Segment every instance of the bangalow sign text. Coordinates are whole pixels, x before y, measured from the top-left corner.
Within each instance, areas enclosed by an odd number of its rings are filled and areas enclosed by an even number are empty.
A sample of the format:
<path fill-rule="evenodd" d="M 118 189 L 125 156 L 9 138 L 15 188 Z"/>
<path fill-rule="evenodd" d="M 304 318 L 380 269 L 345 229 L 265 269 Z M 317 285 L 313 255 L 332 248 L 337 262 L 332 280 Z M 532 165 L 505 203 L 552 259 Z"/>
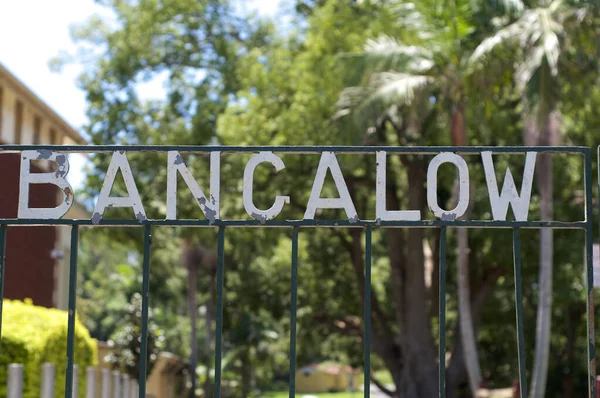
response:
<path fill-rule="evenodd" d="M 58 219 L 64 216 L 74 202 L 73 191 L 67 180 L 69 165 L 67 154 L 47 149 L 21 150 L 21 168 L 18 218 L 23 219 Z M 435 154 L 427 166 L 427 204 L 436 218 L 446 221 L 452 221 L 464 215 L 469 204 L 470 186 L 469 166 L 460 154 L 446 151 Z M 184 151 L 168 150 L 167 155 L 167 183 L 165 188 L 166 220 L 177 220 L 177 183 L 181 178 L 197 202 L 204 217 L 211 222 L 220 219 L 221 200 L 220 189 L 221 151 L 210 151 L 210 180 L 208 186 L 202 186 L 196 179 L 186 164 Z M 516 221 L 527 221 L 528 217 L 537 152 L 533 151 L 523 152 L 525 159 L 521 186 L 517 187 L 511 171 L 507 168 L 500 187 L 497 177 L 492 152 L 483 150 L 476 153 L 483 165 L 489 200 L 494 221 L 506 221 L 510 206 Z M 303 220 L 314 220 L 318 209 L 343 209 L 348 221 L 353 224 L 362 218 L 357 212 L 338 161 L 335 151 L 321 151 L 319 163 L 313 178 L 312 187 Z M 146 214 L 127 155 L 127 150 L 112 151 L 111 158 L 91 219 L 94 224 L 100 223 L 107 208 L 114 207 L 130 208 L 139 222 L 146 221 Z M 253 201 L 253 182 L 255 170 L 260 167 L 269 167 L 280 173 L 285 172 L 285 164 L 275 151 L 266 150 L 255 153 L 245 165 L 243 176 L 243 205 L 249 217 L 262 222 L 275 219 L 290 200 L 290 196 L 274 196 L 270 208 L 258 208 Z M 421 211 L 413 209 L 386 209 L 386 163 L 389 155 L 387 151 L 374 149 L 372 155 L 376 159 L 374 192 L 376 199 L 376 221 L 418 221 L 422 219 Z M 458 204 L 452 209 L 442 209 L 437 199 L 438 170 L 445 162 L 456 168 L 459 181 Z M 64 199 L 56 208 L 32 208 L 29 204 L 30 184 L 53 184 L 64 192 Z M 46 160 L 56 163 L 57 171 L 45 173 L 32 173 L 31 161 Z M 322 197 L 322 190 L 328 174 L 332 176 L 337 192 L 337 197 Z M 123 179 L 127 193 L 123 196 L 111 196 L 112 188 L 119 173 Z"/>

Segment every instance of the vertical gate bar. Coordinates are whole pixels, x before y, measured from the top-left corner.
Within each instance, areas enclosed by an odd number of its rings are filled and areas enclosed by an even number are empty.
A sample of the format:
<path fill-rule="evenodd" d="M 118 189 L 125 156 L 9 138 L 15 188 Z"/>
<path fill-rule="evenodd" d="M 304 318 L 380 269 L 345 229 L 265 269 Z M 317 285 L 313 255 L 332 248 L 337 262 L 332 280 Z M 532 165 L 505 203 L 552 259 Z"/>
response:
<path fill-rule="evenodd" d="M 525 353 L 523 315 L 522 288 L 521 265 L 520 232 L 520 228 L 516 227 L 513 230 L 513 250 L 515 297 L 515 305 L 517 329 L 517 338 L 519 376 L 520 398 L 527 398 L 526 360 Z"/>
<path fill-rule="evenodd" d="M 0 346 L 1 348 L 2 324 L 2 316 L 4 293 L 4 286 L 5 264 L 6 245 L 7 229 L 7 225 L 3 224 L 0 227 Z"/>
<path fill-rule="evenodd" d="M 365 288 L 364 311 L 364 380 L 364 398 L 370 398 L 370 382 L 371 366 L 370 362 L 371 316 L 371 267 L 372 257 L 371 253 L 372 245 L 372 228 L 367 226 L 365 234 Z"/>
<path fill-rule="evenodd" d="M 67 363 L 65 379 L 65 398 L 71 398 L 73 389 L 73 375 L 74 353 L 75 326 L 76 296 L 77 265 L 78 245 L 78 225 L 72 225 L 71 230 L 70 257 L 69 282 L 68 316 L 67 350 Z"/>
<path fill-rule="evenodd" d="M 215 348 L 215 383 L 214 398 L 220 398 L 221 394 L 221 372 L 222 350 L 222 337 L 223 315 L 223 295 L 224 273 L 224 247 L 225 227 L 220 225 L 218 235 L 218 254 L 217 277 L 217 302 Z"/>
<path fill-rule="evenodd" d="M 596 370 L 595 347 L 594 293 L 593 284 L 593 224 L 592 169 L 592 161 L 591 154 L 589 151 L 585 153 L 585 189 L 586 197 L 585 201 L 586 221 L 586 282 L 587 293 L 586 297 L 587 311 L 588 367 L 589 398 L 596 398 L 597 393 L 596 388 Z M 598 168 L 599 178 L 598 182 L 600 187 L 600 167 Z"/>
<path fill-rule="evenodd" d="M 447 271 L 446 258 L 446 227 L 441 227 L 440 233 L 439 250 L 439 323 L 439 379 L 438 394 L 439 398 L 445 398 L 446 394 L 445 383 L 445 364 L 446 330 L 446 275 Z"/>
<path fill-rule="evenodd" d="M 295 384 L 296 362 L 296 348 L 297 312 L 297 301 L 298 279 L 298 242 L 299 228 L 294 226 L 292 234 L 292 257 L 291 292 L 290 315 L 290 336 L 289 381 L 289 398 L 295 398 Z"/>
<path fill-rule="evenodd" d="M 139 377 L 139 398 L 145 398 L 146 396 L 147 362 L 148 358 L 147 352 L 148 332 L 149 302 L 149 288 L 150 266 L 150 249 L 152 236 L 151 225 L 147 223 L 144 228 L 143 270 L 142 293 L 142 332 L 141 349 L 140 353 L 141 359 Z"/>

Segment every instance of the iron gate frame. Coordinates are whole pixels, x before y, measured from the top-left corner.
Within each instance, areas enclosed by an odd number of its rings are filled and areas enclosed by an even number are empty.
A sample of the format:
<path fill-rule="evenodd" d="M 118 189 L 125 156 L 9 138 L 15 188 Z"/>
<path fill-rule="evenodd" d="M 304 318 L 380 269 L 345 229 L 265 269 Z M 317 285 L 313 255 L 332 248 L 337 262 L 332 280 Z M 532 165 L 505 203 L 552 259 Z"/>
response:
<path fill-rule="evenodd" d="M 438 356 L 439 364 L 445 363 L 446 345 L 446 254 L 447 228 L 495 228 L 512 229 L 514 271 L 519 383 L 521 396 L 527 398 L 523 316 L 520 235 L 520 229 L 577 229 L 585 231 L 585 257 L 587 345 L 588 365 L 588 398 L 596 398 L 595 337 L 593 284 L 593 208 L 591 148 L 579 146 L 570 147 L 552 146 L 512 146 L 500 147 L 478 146 L 461 147 L 447 146 L 418 146 L 402 147 L 380 146 L 235 146 L 103 145 L 93 146 L 71 145 L 0 145 L 0 154 L 17 153 L 28 150 L 51 151 L 63 154 L 128 152 L 132 153 L 177 151 L 181 153 L 209 154 L 214 151 L 223 154 L 254 154 L 267 151 L 275 153 L 317 155 L 327 151 L 336 154 L 373 154 L 382 151 L 392 154 L 435 155 L 446 152 L 461 155 L 475 155 L 487 150 L 496 154 L 524 154 L 528 152 L 581 155 L 584 162 L 584 220 L 568 222 L 551 221 L 433 220 L 407 221 L 354 220 L 192 220 L 132 219 L 102 220 L 98 223 L 82 219 L 36 219 L 0 218 L 0 339 L 2 330 L 2 303 L 4 296 L 4 282 L 7 233 L 10 226 L 71 226 L 69 280 L 67 354 L 67 365 L 65 379 L 65 398 L 71 398 L 73 381 L 74 334 L 76 310 L 77 257 L 80 226 L 100 227 L 105 226 L 142 227 L 144 231 L 142 282 L 142 330 L 141 361 L 139 379 L 139 398 L 146 397 L 150 252 L 153 226 L 170 226 L 218 228 L 217 251 L 217 307 L 216 316 L 214 398 L 221 398 L 221 375 L 224 274 L 224 248 L 226 227 L 265 227 L 292 228 L 289 370 L 289 398 L 295 398 L 298 265 L 298 241 L 300 229 L 320 227 L 365 228 L 365 292 L 363 321 L 364 329 L 364 398 L 370 397 L 371 313 L 371 290 L 372 228 L 436 228 L 440 230 L 439 253 L 439 343 Z M 445 398 L 445 366 L 438 366 L 439 398 Z M 600 191 L 600 167 L 598 173 L 598 186 Z M 600 165 L 600 145 L 597 158 Z"/>

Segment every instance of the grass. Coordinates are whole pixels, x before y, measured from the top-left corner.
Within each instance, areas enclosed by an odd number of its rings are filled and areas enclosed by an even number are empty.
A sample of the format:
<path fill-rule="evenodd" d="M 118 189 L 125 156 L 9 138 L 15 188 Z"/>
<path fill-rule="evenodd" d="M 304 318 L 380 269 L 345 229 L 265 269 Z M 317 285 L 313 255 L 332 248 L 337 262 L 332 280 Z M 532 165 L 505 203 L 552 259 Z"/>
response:
<path fill-rule="evenodd" d="M 361 390 L 357 392 L 353 393 L 348 392 L 336 393 L 312 394 L 306 394 L 296 393 L 296 398 L 301 398 L 305 395 L 315 396 L 319 398 L 359 398 L 364 396 Z M 286 390 L 285 392 L 279 392 L 267 393 L 263 396 L 266 398 L 289 398 L 289 394 Z"/>

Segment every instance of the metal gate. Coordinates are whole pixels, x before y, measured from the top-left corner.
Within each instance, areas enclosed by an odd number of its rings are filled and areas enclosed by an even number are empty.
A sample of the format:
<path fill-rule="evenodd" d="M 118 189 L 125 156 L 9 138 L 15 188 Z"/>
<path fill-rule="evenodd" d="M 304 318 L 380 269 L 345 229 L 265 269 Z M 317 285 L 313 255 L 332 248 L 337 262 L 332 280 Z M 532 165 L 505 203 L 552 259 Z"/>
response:
<path fill-rule="evenodd" d="M 70 398 L 72 393 L 78 234 L 80 227 L 123 226 L 144 228 L 142 303 L 142 331 L 141 366 L 139 378 L 139 398 L 146 396 L 149 282 L 152 229 L 161 226 L 192 226 L 218 229 L 218 248 L 215 356 L 215 398 L 221 397 L 221 373 L 223 310 L 224 252 L 225 235 L 228 228 L 245 227 L 252 228 L 275 227 L 292 228 L 291 275 L 291 302 L 290 313 L 291 331 L 289 347 L 289 397 L 295 397 L 296 343 L 298 268 L 298 238 L 300 230 L 322 227 L 339 228 L 361 228 L 365 230 L 366 258 L 364 306 L 364 397 L 370 397 L 371 295 L 371 249 L 373 228 L 436 228 L 440 230 L 439 287 L 439 363 L 445 363 L 446 345 L 446 232 L 448 228 L 503 228 L 512 230 L 519 374 L 521 397 L 527 397 L 525 362 L 520 243 L 520 230 L 526 228 L 579 229 L 585 231 L 586 280 L 587 284 L 588 398 L 596 398 L 595 373 L 595 344 L 593 286 L 592 177 L 592 151 L 587 147 L 312 147 L 258 146 L 254 147 L 204 146 L 55 146 L 1 145 L 0 153 L 21 153 L 21 190 L 25 190 L 20 203 L 19 218 L 0 219 L 0 335 L 2 330 L 1 317 L 4 279 L 6 238 L 12 226 L 35 225 L 71 225 L 71 233 L 67 360 L 65 398 Z M 481 156 L 493 172 L 492 154 L 526 154 L 534 160 L 536 154 L 569 154 L 583 157 L 585 204 L 580 221 L 567 222 L 551 221 L 529 221 L 523 204 L 509 201 L 515 215 L 515 221 L 506 221 L 506 214 L 494 215 L 494 220 L 456 220 L 465 206 L 460 195 L 458 207 L 450 211 L 440 209 L 434 196 L 428 197 L 429 205 L 437 219 L 424 220 L 418 215 L 409 211 L 389 211 L 385 209 L 385 198 L 376 220 L 363 220 L 355 213 L 342 192 L 339 199 L 323 199 L 318 191 L 313 207 L 345 208 L 348 218 L 337 220 L 315 220 L 314 213 L 299 220 L 275 220 L 286 199 L 277 196 L 274 206 L 265 212 L 252 206 L 251 220 L 221 220 L 215 209 L 214 197 L 198 200 L 207 218 L 198 220 L 182 220 L 169 216 L 165 219 L 148 219 L 137 211 L 135 219 L 103 220 L 102 213 L 106 207 L 119 205 L 109 197 L 115 173 L 121 171 L 125 179 L 134 177 L 128 174 L 126 152 L 169 152 L 170 166 L 175 168 L 175 179 L 180 172 L 186 180 L 186 167 L 180 154 L 198 154 L 211 155 L 211 172 L 220 165 L 218 159 L 221 154 L 255 154 L 250 176 L 257 164 L 263 162 L 271 163 L 279 172 L 284 163 L 274 154 L 314 154 L 322 156 L 313 191 L 319 179 L 324 180 L 326 172 L 330 170 L 335 180 L 341 173 L 334 155 L 341 154 L 377 155 L 377 185 L 385 179 L 385 154 L 420 155 L 435 156 L 429 165 L 428 191 L 436 193 L 437 169 L 441 163 L 453 163 L 459 171 L 461 192 L 468 191 L 468 168 L 461 156 Z M 68 160 L 64 155 L 70 153 L 106 153 L 114 155 L 107 175 L 113 176 L 108 191 L 91 219 L 70 220 L 55 216 L 62 211 L 28 208 L 28 184 L 50 183 L 59 186 L 65 194 L 65 200 L 57 209 L 68 208 L 73 200 L 73 192 L 64 179 L 68 171 Z M 58 164 L 58 171 L 44 174 L 29 173 L 28 163 L 33 160 L 48 160 Z M 439 366 L 439 397 L 445 397 L 445 366 Z M 496 200 L 510 200 L 496 192 Z M 136 208 L 137 203 L 129 202 L 123 206 Z M 252 193 L 252 181 L 250 177 L 250 204 Z M 517 215 L 517 208 L 526 215 Z"/>

